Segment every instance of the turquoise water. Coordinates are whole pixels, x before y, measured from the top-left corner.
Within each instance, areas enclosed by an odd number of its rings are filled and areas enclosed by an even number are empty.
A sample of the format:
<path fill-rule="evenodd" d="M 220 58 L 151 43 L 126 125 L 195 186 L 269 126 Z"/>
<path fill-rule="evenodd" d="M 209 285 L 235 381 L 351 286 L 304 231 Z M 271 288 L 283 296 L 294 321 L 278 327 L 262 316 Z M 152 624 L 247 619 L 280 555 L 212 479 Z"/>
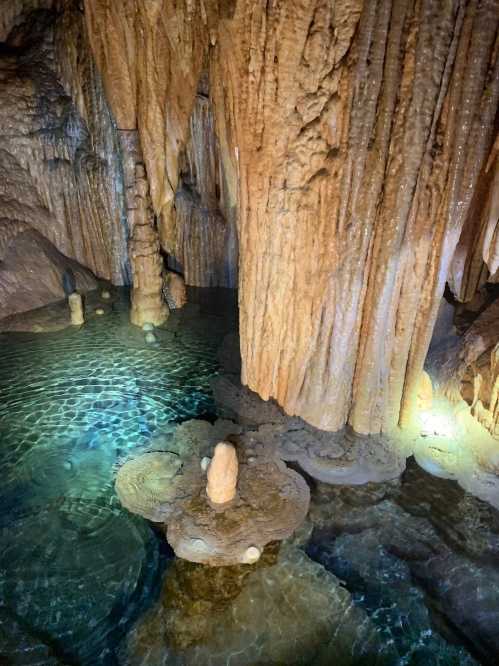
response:
<path fill-rule="evenodd" d="M 22 651 L 29 645 L 33 648 L 19 663 L 50 663 L 46 644 L 66 663 L 114 664 L 116 646 L 131 623 L 155 598 L 164 564 L 166 546 L 146 522 L 121 508 L 113 491 L 115 468 L 128 457 L 154 445 L 155 438 L 167 439 L 177 422 L 214 412 L 208 382 L 217 369 L 216 350 L 227 325 L 222 318 L 201 314 L 193 304 L 171 316 L 166 331 L 156 331 L 157 344 L 146 344 L 142 330 L 129 326 L 125 303 L 120 303 L 109 314 L 89 320 L 83 328 L 43 334 L 9 334 L 0 336 L 0 465 L 3 473 L 0 488 L 0 648 Z M 13 621 L 20 631 L 10 647 Z"/>
<path fill-rule="evenodd" d="M 194 417 L 212 418 L 216 412 L 209 386 L 218 369 L 216 353 L 224 334 L 233 327 L 233 318 L 222 308 L 211 309 L 192 304 L 172 314 L 165 330 L 155 330 L 156 344 L 146 344 L 144 332 L 129 325 L 125 294 L 107 315 L 90 319 L 81 329 L 70 329 L 53 334 L 0 334 L 0 663 L 31 665 L 130 666 L 126 647 L 139 622 L 158 600 L 171 553 L 163 537 L 148 522 L 122 509 L 113 490 L 116 470 L 127 458 L 167 444 L 178 423 Z M 476 666 L 476 662 L 460 644 L 451 644 L 436 630 L 422 589 L 414 582 L 411 570 L 413 532 L 423 529 L 392 498 L 389 504 L 363 498 L 363 488 L 346 491 L 351 504 L 333 491 L 325 502 L 313 491 L 311 516 L 322 516 L 306 546 L 311 574 L 323 577 L 320 565 L 339 577 L 372 629 L 363 633 L 364 619 L 352 615 L 348 628 L 352 635 L 374 636 L 373 646 L 357 644 L 349 664 L 396 666 Z M 249 665 L 253 643 L 261 646 L 262 664 L 275 665 L 270 656 L 274 641 L 311 625 L 307 640 L 323 613 L 321 590 L 304 590 L 306 615 L 300 616 L 293 631 L 293 604 L 280 615 L 280 599 L 287 599 L 299 574 L 282 566 L 278 577 L 262 570 L 260 583 L 248 583 L 247 605 L 235 597 L 227 611 L 218 609 L 225 644 L 238 646 L 237 656 L 213 656 L 213 664 Z M 151 633 L 151 641 L 159 641 L 160 660 L 147 656 L 149 644 L 134 665 L 205 665 L 204 657 L 194 660 L 194 650 L 172 654 L 163 630 Z M 405 558 L 394 556 L 393 537 L 400 548 L 409 550 Z M 335 631 L 331 639 L 331 655 L 342 642 Z M 199 653 L 211 656 L 211 633 Z M 184 628 L 179 621 L 180 634 L 195 621 L 186 611 Z M 340 582 L 330 582 L 330 595 L 335 600 Z M 170 620 L 180 611 L 174 602 L 170 611 Z M 353 658 L 365 649 L 373 658 Z M 419 488 L 427 483 L 416 478 L 412 485 Z M 406 495 L 416 502 L 413 486 Z M 299 645 L 295 664 L 309 664 L 299 658 Z"/>

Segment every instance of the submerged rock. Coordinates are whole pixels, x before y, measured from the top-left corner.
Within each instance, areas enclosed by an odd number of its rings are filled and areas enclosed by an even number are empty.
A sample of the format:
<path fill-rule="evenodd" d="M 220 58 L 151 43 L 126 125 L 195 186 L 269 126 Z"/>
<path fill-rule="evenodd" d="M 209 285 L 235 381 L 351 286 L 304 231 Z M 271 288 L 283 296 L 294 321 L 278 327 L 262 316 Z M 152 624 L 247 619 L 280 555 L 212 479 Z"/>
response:
<path fill-rule="evenodd" d="M 340 585 L 340 581 L 296 547 L 285 545 L 276 556 L 275 551 L 265 552 L 258 564 L 251 568 L 244 565 L 215 569 L 178 561 L 167 575 L 160 603 L 133 630 L 123 651 L 122 663 L 128 666 L 165 666 L 171 663 L 193 666 L 232 663 L 242 666 L 252 666 L 256 664 L 317 665 L 375 663 L 379 650 L 379 641 L 366 615 L 353 604 L 350 594 Z"/>

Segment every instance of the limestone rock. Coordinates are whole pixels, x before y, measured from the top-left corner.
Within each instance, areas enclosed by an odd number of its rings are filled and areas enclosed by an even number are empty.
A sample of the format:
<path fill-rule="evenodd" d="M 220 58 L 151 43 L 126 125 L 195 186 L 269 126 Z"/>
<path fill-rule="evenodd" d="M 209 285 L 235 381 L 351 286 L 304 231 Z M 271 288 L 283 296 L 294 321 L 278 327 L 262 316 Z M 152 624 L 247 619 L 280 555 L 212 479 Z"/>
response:
<path fill-rule="evenodd" d="M 221 442 L 216 445 L 213 457 L 207 471 L 207 484 L 206 491 L 210 501 L 214 504 L 223 505 L 232 501 L 236 495 L 238 472 L 238 463 L 236 451 L 234 446 L 227 442 Z"/>
<path fill-rule="evenodd" d="M 2 147 L 0 154 L 0 217 L 12 224 L 22 221 L 43 236 L 64 255 L 87 267 L 97 276 L 122 284 L 127 281 L 127 242 L 123 219 L 123 206 L 118 193 L 121 189 L 121 168 L 116 158 L 117 148 L 116 134 L 98 75 L 93 65 L 83 16 L 74 3 L 56 3 L 25 1 L 2 4 L 2 20 L 6 21 L 4 39 L 7 51 L 0 60 L 0 139 Z M 35 15 L 29 11 L 41 8 Z"/>
<path fill-rule="evenodd" d="M 258 425 L 268 423 L 282 423 L 288 419 L 280 407 L 272 400 L 264 401 L 255 393 L 246 387 L 242 386 L 237 376 L 224 374 L 213 378 L 211 385 L 215 400 L 224 417 L 236 420 L 243 425 Z"/>
<path fill-rule="evenodd" d="M 335 432 L 348 423 L 360 434 L 390 430 L 413 409 L 414 390 L 423 366 L 445 281 L 475 192 L 493 146 L 499 90 L 496 46 L 497 0 L 488 0 L 478 6 L 437 3 L 429 13 L 425 4 L 385 1 L 336 3 L 292 2 L 289 11 L 278 11 L 274 5 L 239 0 L 230 17 L 221 19 L 211 76 L 218 124 L 231 127 L 228 154 L 236 158 L 239 187 L 240 322 L 243 383 L 265 399 L 272 397 L 291 415 L 297 415 L 319 428 Z"/>
<path fill-rule="evenodd" d="M 187 302 L 187 297 L 185 281 L 182 276 L 172 271 L 166 271 L 163 278 L 163 290 L 164 296 L 170 310 L 182 308 Z"/>
<path fill-rule="evenodd" d="M 429 357 L 428 362 L 438 384 L 438 391 L 452 402 L 458 403 L 465 396 L 478 418 L 496 438 L 499 430 L 498 383 L 499 364 L 497 350 L 499 343 L 499 300 L 495 300 L 478 316 L 461 337 L 456 337 L 452 344 L 441 350 L 437 349 Z"/>
<path fill-rule="evenodd" d="M 71 269 L 75 277 L 76 286 L 79 292 L 84 293 L 97 287 L 97 281 L 90 271 L 63 255 L 44 237 L 25 223 L 0 220 L 0 319 L 46 305 L 64 298 L 63 277 L 66 270 Z"/>
<path fill-rule="evenodd" d="M 138 514 L 154 522 L 162 522 L 170 518 L 177 495 L 179 483 L 183 480 L 180 474 L 182 466 L 182 459 L 176 454 L 164 452 L 151 452 L 126 462 L 118 471 L 115 484 L 116 492 L 123 506 L 133 513 Z"/>
<path fill-rule="evenodd" d="M 68 296 L 68 302 L 70 310 L 71 324 L 75 326 L 80 326 L 84 324 L 84 314 L 82 297 L 79 293 L 75 292 Z"/>
<path fill-rule="evenodd" d="M 201 421 L 190 421 L 187 429 L 195 436 L 190 442 L 186 430 L 181 426 L 167 444 L 168 450 L 150 452 L 128 461 L 118 470 L 115 487 L 120 500 L 126 508 L 150 520 L 164 524 L 168 541 L 178 556 L 191 561 L 216 566 L 223 566 L 256 560 L 256 551 L 262 552 L 266 544 L 289 537 L 303 521 L 308 509 L 310 493 L 307 484 L 301 476 L 289 468 L 270 451 L 262 449 L 255 453 L 244 437 L 237 440 L 239 470 L 236 497 L 219 511 L 215 510 L 206 492 L 206 476 L 199 464 L 208 443 L 209 448 L 214 444 L 202 437 Z M 214 426 L 206 422 L 206 433 L 213 437 L 227 429 L 227 422 L 220 422 Z"/>
<path fill-rule="evenodd" d="M 123 661 L 131 666 L 165 666 L 176 659 L 190 666 L 204 666 L 208 663 L 228 663 L 237 654 L 237 666 L 252 666 L 256 664 L 286 664 L 292 666 L 342 664 L 375 663 L 378 646 L 374 629 L 364 612 L 355 606 L 348 591 L 341 586 L 339 580 L 297 548 L 286 546 L 276 555 L 272 554 L 254 567 L 236 566 L 219 569 L 178 562 L 168 572 L 159 604 L 139 622 L 129 636 Z M 255 612 L 259 608 L 266 612 Z"/>
<path fill-rule="evenodd" d="M 427 372 L 423 371 L 420 376 L 420 379 L 417 386 L 417 408 L 420 410 L 430 410 L 432 406 L 433 388 L 432 384 L 431 379 Z"/>
<path fill-rule="evenodd" d="M 167 539 L 178 557 L 213 566 L 224 566 L 254 560 L 256 548 L 260 553 L 267 543 L 288 538 L 306 517 L 309 501 L 309 489 L 303 478 L 295 472 L 287 468 L 283 462 L 270 455 L 261 455 L 250 465 L 247 460 L 247 453 L 240 453 L 239 472 L 237 496 L 222 512 L 215 512 L 206 495 L 204 485 L 197 489 L 193 486 L 189 498 L 168 522 Z"/>

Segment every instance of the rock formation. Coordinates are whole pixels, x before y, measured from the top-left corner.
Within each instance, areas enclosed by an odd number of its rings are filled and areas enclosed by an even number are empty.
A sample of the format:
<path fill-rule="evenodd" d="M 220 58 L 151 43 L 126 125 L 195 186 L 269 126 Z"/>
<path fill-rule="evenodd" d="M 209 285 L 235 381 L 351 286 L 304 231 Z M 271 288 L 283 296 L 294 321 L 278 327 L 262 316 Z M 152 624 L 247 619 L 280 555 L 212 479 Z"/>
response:
<path fill-rule="evenodd" d="M 166 302 L 170 309 L 178 309 L 183 307 L 187 301 L 186 287 L 184 278 L 179 274 L 172 271 L 165 271 L 163 274 L 163 294 Z"/>
<path fill-rule="evenodd" d="M 116 136 L 87 40 L 83 16 L 71 2 L 59 13 L 48 8 L 31 13 L 32 9 L 55 3 L 26 3 L 7 3 L 12 13 L 2 6 L 2 52 L 0 56 L 0 142 L 0 217 L 13 223 L 23 222 L 50 241 L 60 252 L 87 267 L 99 277 L 123 284 L 128 278 L 125 220 L 120 195 L 121 168 L 116 158 Z"/>
<path fill-rule="evenodd" d="M 80 326 L 84 324 L 84 310 L 83 306 L 82 297 L 80 293 L 74 292 L 68 296 L 68 303 L 70 311 L 71 324 L 74 326 Z M 98 313 L 96 310 L 96 314 L 102 314 L 105 312 Z"/>
<path fill-rule="evenodd" d="M 499 436 L 498 373 L 497 351 L 499 343 L 499 300 L 495 300 L 478 316 L 461 337 L 456 338 L 453 344 L 441 350 L 437 349 L 427 360 L 438 383 L 440 392 L 453 402 L 459 402 L 463 397 L 467 399 L 478 420 L 495 436 Z"/>
<path fill-rule="evenodd" d="M 138 132 L 119 130 L 124 168 L 124 181 L 126 188 L 126 203 L 128 219 L 131 234 L 129 248 L 133 277 L 133 288 L 131 296 L 131 322 L 139 327 L 147 323 L 158 326 L 166 321 L 168 314 L 168 308 L 163 298 L 162 260 L 159 251 L 159 240 L 150 204 L 149 187 L 142 160 Z"/>
<path fill-rule="evenodd" d="M 238 463 L 236 451 L 233 445 L 227 442 L 221 442 L 216 445 L 213 457 L 207 471 L 207 483 L 206 492 L 211 503 L 215 505 L 224 505 L 230 502 L 235 498 L 237 485 L 238 473 Z"/>
<path fill-rule="evenodd" d="M 224 82 L 214 94 L 218 120 L 230 126 L 231 154 L 236 156 L 239 187 L 240 317 L 243 382 L 266 399 L 273 396 L 290 414 L 297 414 L 321 429 L 336 430 L 348 422 L 361 434 L 392 427 L 410 411 L 448 271 L 482 170 L 486 167 L 493 141 L 499 86 L 496 40 L 498 3 L 494 0 L 478 3 L 394 2 L 390 1 L 330 3 L 320 1 L 267 4 L 240 0 L 220 23 L 211 80 Z"/>
<path fill-rule="evenodd" d="M 133 282 L 132 322 L 161 324 L 168 314 L 162 296 L 162 272 L 165 262 L 182 272 L 188 285 L 239 286 L 242 382 L 266 400 L 272 398 L 286 411 L 324 430 L 337 431 L 347 424 L 360 434 L 378 433 L 409 422 L 417 397 L 417 388 L 446 281 L 457 300 L 469 302 L 479 288 L 497 281 L 498 261 L 496 112 L 499 95 L 496 0 L 439 3 L 434 0 L 385 0 L 340 2 L 280 0 L 270 5 L 252 0 L 191 2 L 87 0 L 82 4 L 64 0 L 15 0 L 2 15 L 0 30 L 6 45 L 0 62 L 2 86 L 8 103 L 2 106 L 5 149 L 0 157 L 0 167 L 6 175 L 0 213 L 8 219 L 25 221 L 46 236 L 63 253 L 118 284 L 129 280 L 128 248 Z"/>
<path fill-rule="evenodd" d="M 237 207 L 237 188 L 232 164 L 222 161 L 219 141 L 216 135 L 213 105 L 210 99 L 208 79 L 205 71 L 201 76 L 189 125 L 190 135 L 180 163 L 180 185 L 175 196 L 175 220 L 176 240 L 169 262 L 184 273 L 188 285 L 199 286 L 237 287 L 237 273 L 238 251 L 236 223 Z"/>
<path fill-rule="evenodd" d="M 64 298 L 63 277 L 68 268 L 74 273 L 76 286 L 81 293 L 97 288 L 97 282 L 91 272 L 81 266 L 75 261 L 64 256 L 43 236 L 23 221 L 0 220 L 0 319 L 16 313 L 21 313 Z"/>
<path fill-rule="evenodd" d="M 309 501 L 309 489 L 303 478 L 284 464 L 270 447 L 255 446 L 252 437 L 238 437 L 238 468 L 237 495 L 233 497 L 234 483 L 234 454 L 229 454 L 228 465 L 231 484 L 227 484 L 226 448 L 214 457 L 216 478 L 209 473 L 209 495 L 206 490 L 206 476 L 200 465 L 212 437 L 228 427 L 228 422 L 220 421 L 213 426 L 203 421 L 192 421 L 182 425 L 166 451 L 151 451 L 127 462 L 118 470 L 115 487 L 121 503 L 132 512 L 164 525 L 167 539 L 178 557 L 191 561 L 216 566 L 223 566 L 241 563 L 251 564 L 259 560 L 265 546 L 269 543 L 287 538 L 301 525 L 307 513 Z M 233 432 L 241 429 L 232 423 Z M 221 470 L 223 485 L 219 485 Z M 217 494 L 221 490 L 230 494 Z"/>
<path fill-rule="evenodd" d="M 243 382 L 265 399 L 272 397 L 288 411 L 325 430 L 337 430 L 348 423 L 361 434 L 390 429 L 410 415 L 447 275 L 456 286 L 460 260 L 452 261 L 457 244 L 475 267 L 469 289 L 483 282 L 483 261 L 495 272 L 494 120 L 499 92 L 496 40 L 497 0 L 446 3 L 381 0 L 372 3 L 278 2 L 270 6 L 250 0 L 227 3 L 151 3 L 129 0 L 122 11 L 107 0 L 86 0 L 85 11 L 93 50 L 118 127 L 138 131 L 162 248 L 185 269 L 187 283 L 224 284 L 219 277 L 209 277 L 220 262 L 224 222 L 232 225 L 234 206 L 238 214 L 240 317 Z M 471 249 L 470 225 L 483 231 L 479 251 Z"/>

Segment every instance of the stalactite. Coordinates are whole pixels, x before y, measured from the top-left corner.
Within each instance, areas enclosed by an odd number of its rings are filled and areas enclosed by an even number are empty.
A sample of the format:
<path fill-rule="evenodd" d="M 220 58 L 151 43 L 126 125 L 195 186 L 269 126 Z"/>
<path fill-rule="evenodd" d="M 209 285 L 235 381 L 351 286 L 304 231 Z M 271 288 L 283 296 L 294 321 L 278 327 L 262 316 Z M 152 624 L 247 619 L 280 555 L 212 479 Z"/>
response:
<path fill-rule="evenodd" d="M 144 0 L 127 0 L 123 3 L 117 3 L 112 0 L 85 0 L 85 12 L 93 53 L 103 80 L 105 91 L 119 130 L 136 131 L 147 178 L 147 188 L 153 211 L 158 221 L 159 240 L 166 251 L 171 253 L 175 246 L 175 221 L 173 213 L 174 195 L 177 188 L 179 175 L 179 156 L 187 141 L 188 125 L 194 101 L 196 89 L 208 41 L 211 16 L 209 2 L 203 12 L 201 5 L 184 0 L 174 5 L 166 0 L 151 3 Z M 161 286 L 157 279 L 158 266 L 161 261 L 159 244 L 153 236 L 156 232 L 149 224 L 140 225 L 142 235 L 147 230 L 147 241 L 141 236 L 140 243 L 147 242 L 149 250 L 142 256 L 132 247 L 131 254 L 134 290 L 132 319 L 137 322 L 160 312 Z M 138 314 L 139 303 L 143 303 L 146 288 L 148 305 L 142 315 Z M 154 276 L 147 288 L 144 280 L 146 275 Z M 159 320 L 164 317 L 164 313 L 155 319 Z"/>
<path fill-rule="evenodd" d="M 488 161 L 480 174 L 459 242 L 452 262 L 448 281 L 456 298 L 463 302 L 469 302 L 481 286 L 488 282 L 493 283 L 499 282 L 499 136 L 492 150 Z"/>

